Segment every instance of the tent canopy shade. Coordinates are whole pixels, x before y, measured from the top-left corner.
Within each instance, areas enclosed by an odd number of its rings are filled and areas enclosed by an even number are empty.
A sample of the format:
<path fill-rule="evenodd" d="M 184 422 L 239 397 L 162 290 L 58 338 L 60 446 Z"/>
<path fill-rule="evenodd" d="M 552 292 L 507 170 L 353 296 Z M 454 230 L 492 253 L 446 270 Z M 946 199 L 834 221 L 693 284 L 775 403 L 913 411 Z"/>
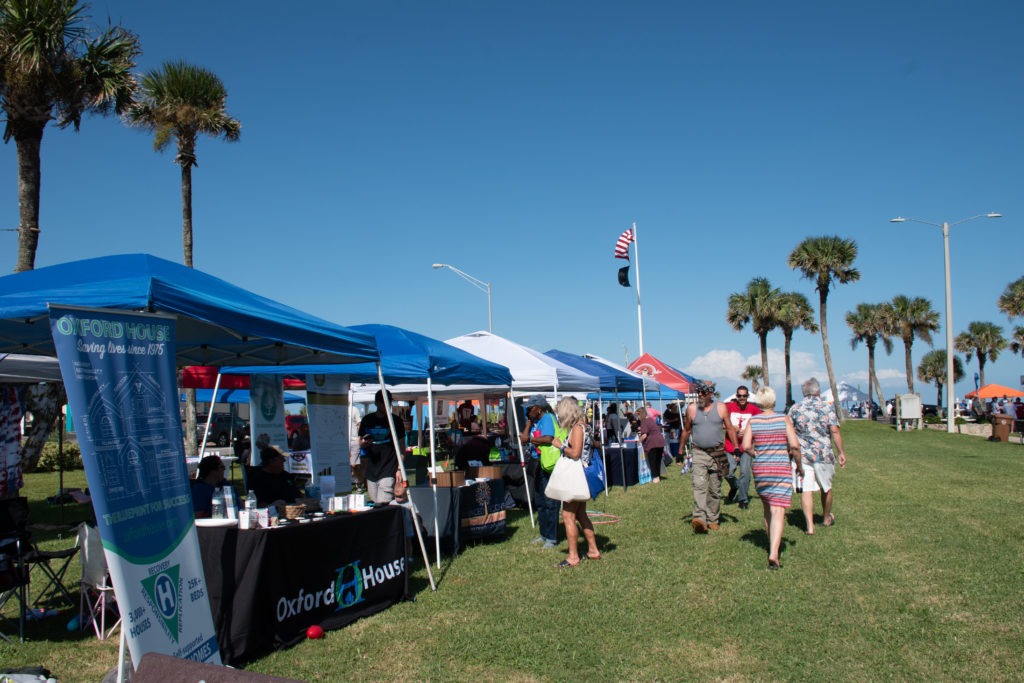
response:
<path fill-rule="evenodd" d="M 600 386 L 599 378 L 582 372 L 542 353 L 485 331 L 481 331 L 450 339 L 445 342 L 475 355 L 508 368 L 512 377 L 512 388 L 517 391 L 544 391 L 555 390 L 559 393 L 596 391 Z"/>
<path fill-rule="evenodd" d="M 584 358 L 610 368 L 613 372 L 624 373 L 633 378 L 633 383 L 619 387 L 637 394 L 637 398 L 641 398 L 645 390 L 648 395 L 660 393 L 661 399 L 673 399 L 686 395 L 666 385 L 660 383 L 654 379 L 640 374 L 594 354 L 584 354 Z"/>
<path fill-rule="evenodd" d="M 964 397 L 971 398 L 977 397 L 986 399 L 989 398 L 1000 398 L 1004 397 L 1013 398 L 1024 397 L 1024 392 L 1011 388 L 996 384 L 987 384 L 979 389 L 977 392 L 972 391 Z"/>
<path fill-rule="evenodd" d="M 250 400 L 250 393 L 248 389 L 218 389 L 215 403 L 242 404 L 249 404 Z M 196 399 L 197 403 L 210 403 L 213 396 L 213 389 L 197 389 L 196 394 Z M 300 395 L 288 392 L 284 392 L 284 402 L 287 404 L 305 403 L 305 399 Z M 182 402 L 186 401 L 186 396 L 183 391 L 179 396 Z"/>
<path fill-rule="evenodd" d="M 146 254 L 108 256 L 61 264 L 0 277 L 0 352 L 55 355 L 49 322 L 48 304 L 83 307 L 160 312 L 177 314 L 176 335 L 177 361 L 179 365 L 266 365 L 377 362 L 379 355 L 373 338 L 257 295 L 208 274 Z"/>
<path fill-rule="evenodd" d="M 54 358 L 42 356 L 25 354 L 0 354 L 0 383 L 9 384 L 48 382 L 62 382 L 58 361 Z"/>

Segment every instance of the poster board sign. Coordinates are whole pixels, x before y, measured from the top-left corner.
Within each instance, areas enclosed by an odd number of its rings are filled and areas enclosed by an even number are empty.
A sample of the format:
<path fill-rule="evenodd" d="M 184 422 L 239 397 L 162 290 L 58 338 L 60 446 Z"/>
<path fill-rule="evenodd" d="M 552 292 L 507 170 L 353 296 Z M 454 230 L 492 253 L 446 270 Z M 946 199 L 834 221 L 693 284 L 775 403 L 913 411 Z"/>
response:
<path fill-rule="evenodd" d="M 254 374 L 250 376 L 250 435 L 252 447 L 250 465 L 260 466 L 260 449 L 267 444 L 275 446 L 285 453 L 289 451 L 285 417 L 285 409 L 282 377 L 277 375 Z M 261 439 L 261 434 L 266 436 Z"/>
<path fill-rule="evenodd" d="M 220 656 L 206 589 L 186 469 L 175 369 L 175 320 L 172 316 L 92 309 L 50 306 L 50 325 L 72 415 L 79 428 L 79 443 L 96 517 L 132 660 L 135 666 L 148 651 L 220 665 Z"/>
<path fill-rule="evenodd" d="M 310 438 L 313 457 L 312 466 L 316 473 L 329 471 L 335 478 L 337 491 L 351 491 L 350 443 L 351 409 L 349 395 L 350 384 L 347 376 L 331 374 L 314 374 L 307 376 L 307 410 L 310 427 Z"/>

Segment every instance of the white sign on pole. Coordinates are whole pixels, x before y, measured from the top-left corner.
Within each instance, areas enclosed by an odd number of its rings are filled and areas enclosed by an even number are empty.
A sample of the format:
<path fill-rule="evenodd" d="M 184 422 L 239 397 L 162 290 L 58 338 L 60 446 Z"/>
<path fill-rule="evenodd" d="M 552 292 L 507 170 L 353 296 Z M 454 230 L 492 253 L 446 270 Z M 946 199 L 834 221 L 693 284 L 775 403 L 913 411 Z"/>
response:
<path fill-rule="evenodd" d="M 310 437 L 314 472 L 319 473 L 329 470 L 335 478 L 337 491 L 347 491 L 351 489 L 350 443 L 350 427 L 349 382 L 347 377 L 341 375 L 316 374 L 307 376 L 307 406 L 310 429 Z"/>
<path fill-rule="evenodd" d="M 277 447 L 283 452 L 288 452 L 288 443 L 286 427 L 282 377 L 275 375 L 258 375 L 250 375 L 250 432 L 252 447 L 250 465 L 260 466 L 260 451 L 264 441 L 269 440 L 269 444 Z M 262 440 L 260 435 L 266 435 Z"/>

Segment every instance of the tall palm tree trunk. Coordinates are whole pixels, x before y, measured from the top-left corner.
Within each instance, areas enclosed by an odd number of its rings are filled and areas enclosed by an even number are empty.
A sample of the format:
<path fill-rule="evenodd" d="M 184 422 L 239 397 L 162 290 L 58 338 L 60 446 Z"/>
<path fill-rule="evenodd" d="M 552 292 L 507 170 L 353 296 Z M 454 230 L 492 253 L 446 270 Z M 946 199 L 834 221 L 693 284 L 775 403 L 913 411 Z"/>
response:
<path fill-rule="evenodd" d="M 43 126 L 29 130 L 21 130 L 15 134 L 18 164 L 19 233 L 17 261 L 14 272 L 21 272 L 34 269 L 34 262 L 39 236 L 39 214 L 41 175 L 40 152 Z"/>
<path fill-rule="evenodd" d="M 838 395 L 828 340 L 826 308 L 827 294 L 827 290 L 819 285 L 819 315 L 824 357 L 837 418 L 838 422 L 843 423 L 842 412 L 839 408 Z"/>
<path fill-rule="evenodd" d="M 767 333 L 763 333 L 759 335 L 760 339 L 760 343 L 762 366 L 762 373 L 765 387 L 770 386 L 769 372 L 768 368 L 767 345 L 766 339 L 767 337 Z"/>
<path fill-rule="evenodd" d="M 911 351 L 912 347 L 912 342 L 908 342 L 904 339 L 905 349 L 905 361 L 907 384 L 909 393 L 913 394 L 914 391 L 912 364 L 912 355 Z"/>
<path fill-rule="evenodd" d="M 942 409 L 943 383 L 939 381 L 936 381 L 937 389 L 937 401 L 936 405 L 940 416 L 942 413 Z"/>
<path fill-rule="evenodd" d="M 792 333 L 791 331 L 784 331 L 784 354 L 785 372 L 786 394 L 786 411 L 793 404 L 792 395 L 791 368 L 791 360 L 790 356 Z"/>
<path fill-rule="evenodd" d="M 184 263 L 188 268 L 193 268 L 193 236 L 192 213 L 192 192 L 191 165 L 184 162 L 181 166 L 181 188 L 182 200 L 183 232 L 182 236 L 184 255 Z"/>
<path fill-rule="evenodd" d="M 873 404 L 873 393 L 872 380 L 875 374 L 875 343 L 873 339 L 869 338 L 866 343 L 868 349 L 869 363 L 868 389 L 869 409 Z"/>
<path fill-rule="evenodd" d="M 987 360 L 987 354 L 979 353 L 977 354 L 979 365 L 979 370 L 980 386 L 984 387 L 986 384 L 984 371 L 984 367 Z"/>
<path fill-rule="evenodd" d="M 878 397 L 878 403 L 880 407 L 884 406 L 884 397 L 876 374 L 872 372 L 872 378 L 868 381 L 873 381 L 876 390 L 876 394 Z"/>

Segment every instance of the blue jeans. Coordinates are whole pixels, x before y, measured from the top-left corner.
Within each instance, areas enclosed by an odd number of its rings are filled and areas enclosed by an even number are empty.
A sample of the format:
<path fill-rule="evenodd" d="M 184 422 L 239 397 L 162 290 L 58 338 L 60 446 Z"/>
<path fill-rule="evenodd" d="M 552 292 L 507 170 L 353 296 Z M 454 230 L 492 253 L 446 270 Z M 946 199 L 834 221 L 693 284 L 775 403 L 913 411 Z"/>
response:
<path fill-rule="evenodd" d="M 539 461 L 534 460 L 531 464 L 535 467 L 535 494 L 534 505 L 538 512 L 538 519 L 540 536 L 547 540 L 557 542 L 558 534 L 558 524 L 560 516 L 560 501 L 548 498 L 544 492 L 550 478 L 550 472 L 546 472 L 539 465 Z"/>
<path fill-rule="evenodd" d="M 740 457 L 739 464 L 736 463 L 734 454 L 728 454 L 729 470 L 726 480 L 729 484 L 731 488 L 737 490 L 735 497 L 736 503 L 749 502 L 749 488 L 751 477 L 751 456 L 743 451 Z M 740 474 L 737 481 L 735 474 L 738 467 Z"/>

